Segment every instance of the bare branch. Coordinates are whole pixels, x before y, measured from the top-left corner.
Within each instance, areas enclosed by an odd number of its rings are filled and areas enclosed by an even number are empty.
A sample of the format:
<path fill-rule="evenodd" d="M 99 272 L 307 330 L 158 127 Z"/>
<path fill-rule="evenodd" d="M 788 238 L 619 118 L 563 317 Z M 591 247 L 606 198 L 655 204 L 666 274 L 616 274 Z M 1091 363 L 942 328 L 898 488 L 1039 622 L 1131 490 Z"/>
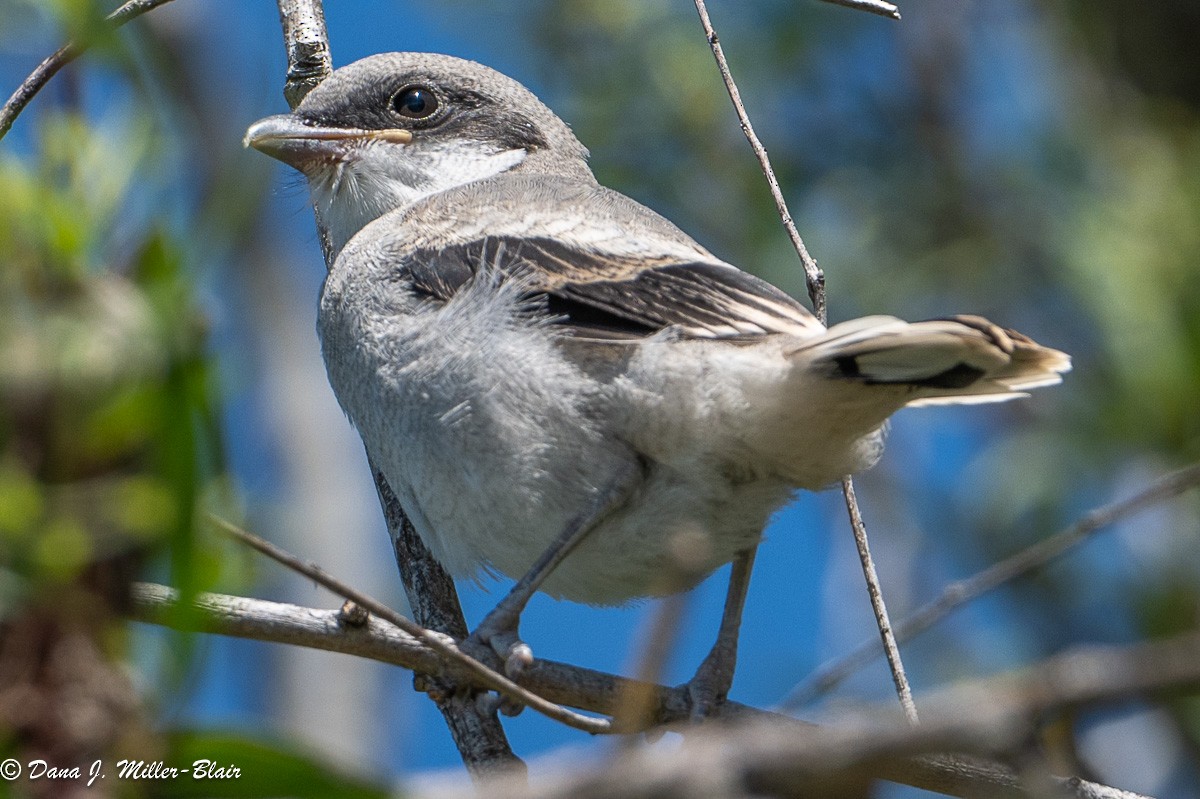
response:
<path fill-rule="evenodd" d="M 824 276 L 817 264 L 808 251 L 795 225 L 770 162 L 765 148 L 755 133 L 723 52 L 719 39 L 710 19 L 704 0 L 694 0 L 706 36 L 728 93 L 733 104 L 742 130 L 752 148 L 766 179 L 782 222 L 804 268 L 807 290 L 817 316 L 822 323 L 827 322 Z"/>
<path fill-rule="evenodd" d="M 743 131 L 758 160 L 775 202 L 778 213 L 805 271 L 807 289 L 817 317 L 824 324 L 828 322 L 824 274 L 808 252 L 797 230 L 764 147 L 754 131 L 705 5 L 705 0 L 694 0 L 706 36 Z M 842 479 L 843 496 L 848 511 L 872 606 L 885 648 L 899 699 L 911 722 L 916 723 L 917 715 L 898 647 L 891 629 L 881 588 L 869 549 L 866 531 L 854 491 L 852 478 L 848 475 Z M 876 5 L 868 0 L 856 8 Z"/>
<path fill-rule="evenodd" d="M 553 703 L 521 687 L 496 670 L 492 669 L 460 649 L 452 638 L 425 629 L 374 598 L 331 576 L 314 564 L 306 563 L 283 549 L 222 519 L 210 516 L 211 521 L 226 533 L 286 567 L 310 579 L 343 598 L 349 600 L 377 617 L 387 621 L 449 660 L 455 661 L 461 668 L 475 676 L 474 681 L 514 702 L 524 705 L 554 720 L 576 729 L 594 734 L 613 733 L 612 724 L 606 719 L 598 719 L 580 715 Z"/>
<path fill-rule="evenodd" d="M 1020 751 L 1026 744 L 1031 726 L 1042 716 L 1064 708 L 1118 702 L 1143 694 L 1200 686 L 1200 633 L 1193 632 L 1170 640 L 1131 646 L 1081 649 L 1059 656 L 1021 674 L 980 680 L 922 699 L 923 721 L 918 729 L 879 707 L 821 726 L 798 727 L 762 717 L 730 727 L 704 727 L 689 735 L 685 745 L 668 750 L 640 746 L 596 767 L 581 768 L 578 763 L 540 777 L 535 786 L 488 785 L 489 799 L 588 799 L 612 796 L 640 797 L 709 795 L 803 797 L 863 796 L 873 780 L 884 779 L 966 796 L 1029 797 L 1031 788 L 1010 772 L 1000 772 L 976 757 Z M 1138 794 L 1073 778 L 1042 776 L 1058 795 L 1094 799 L 1137 799 Z M 960 756 L 928 756 L 936 752 L 957 752 Z M 438 796 L 464 796 L 456 790 Z"/>
<path fill-rule="evenodd" d="M 29 76 L 23 81 L 0 109 L 0 140 L 10 130 L 17 117 L 34 97 L 54 76 L 61 68 L 72 61 L 87 49 L 87 43 L 68 42 L 41 62 Z M 129 0 L 105 18 L 116 27 L 120 27 L 128 21 L 170 1 L 171 0 Z"/>
<path fill-rule="evenodd" d="M 825 2 L 875 14 L 896 20 L 901 19 L 898 7 L 883 0 L 824 0 Z"/>
<path fill-rule="evenodd" d="M 209 593 L 198 594 L 190 605 L 198 614 L 178 614 L 179 596 L 177 590 L 152 583 L 137 583 L 132 590 L 132 618 L 148 623 L 269 642 L 295 645 L 367 658 L 454 682 L 462 686 L 487 687 L 477 673 L 443 657 L 420 638 L 411 635 L 379 617 L 370 617 L 365 625 L 345 624 L 340 611 L 310 608 L 264 600 Z M 623 695 L 632 690 L 651 699 L 656 709 L 651 724 L 673 723 L 688 718 L 688 701 L 685 689 L 646 684 L 589 669 L 539 658 L 522 673 L 521 683 L 530 690 L 578 708 L 605 714 L 616 713 Z M 731 702 L 722 711 L 728 717 L 767 713 Z M 499 658 L 492 653 L 488 665 L 494 669 L 502 665 Z"/>
<path fill-rule="evenodd" d="M 288 66 L 284 94 L 290 108 L 295 109 L 307 93 L 332 73 L 332 64 L 323 10 L 320 0 L 278 0 L 278 6 L 288 59 Z"/>
<path fill-rule="evenodd" d="M 910 724 L 917 725 L 919 720 L 911 689 L 901 660 L 898 646 L 882 595 L 880 584 L 869 549 L 869 544 L 864 522 L 860 514 L 851 477 L 843 478 L 842 485 L 851 524 L 871 603 L 896 690 L 906 717 Z"/>
<path fill-rule="evenodd" d="M 431 554 L 418 534 L 383 475 L 367 455 L 386 524 L 393 546 L 393 553 L 410 606 L 417 622 L 424 627 L 464 640 L 467 636 L 467 627 L 452 578 Z M 495 709 L 473 701 L 469 691 L 431 690 L 426 693 L 439 709 L 469 772 L 478 779 L 483 779 L 497 771 L 513 774 L 525 770 L 523 762 L 513 752 Z M 478 653 L 481 657 L 494 657 L 494 652 L 487 648 Z M 488 662 L 496 671 L 504 668 L 497 659 Z"/>
<path fill-rule="evenodd" d="M 923 699 L 925 720 L 919 729 L 885 721 L 892 715 L 885 709 L 866 709 L 851 718 L 819 727 L 730 701 L 719 708 L 719 718 L 739 726 L 715 729 L 733 763 L 722 782 L 730 775 L 830 781 L 841 775 L 868 775 L 949 794 L 1027 797 L 1014 773 L 992 762 L 938 754 L 913 756 L 920 752 L 962 751 L 988 754 L 1020 745 L 1032 718 L 1061 707 L 1119 700 L 1142 693 L 1200 684 L 1200 633 L 1171 640 L 1127 648 L 1097 648 L 1066 654 L 1022 674 L 982 680 Z M 373 617 L 364 626 L 343 623 L 340 612 L 209 593 L 197 595 L 189 606 L 195 613 L 178 614 L 179 596 L 174 589 L 145 583 L 133 586 L 131 615 L 139 621 L 258 640 L 285 643 L 364 657 L 474 685 L 475 676 L 387 622 Z M 538 659 L 521 676 L 522 685 L 554 700 L 599 713 L 613 714 L 630 691 L 654 698 L 659 723 L 685 722 L 690 709 L 685 689 L 644 684 L 576 666 Z M 704 778 L 712 769 L 684 754 L 691 744 L 678 754 L 650 753 L 662 767 L 640 770 L 645 754 L 604 767 L 612 781 L 586 790 L 580 786 L 605 775 L 574 769 L 571 775 L 549 775 L 537 797 L 639 795 L 633 788 L 657 774 L 668 780 Z M 1060 781 L 1076 797 L 1129 799 L 1135 795 L 1074 779 Z M 690 742 L 710 728 L 702 727 L 687 734 Z M 488 796 L 509 796 L 498 785 Z M 630 793 L 612 790 L 630 784 Z"/>
<path fill-rule="evenodd" d="M 1045 565 L 1114 523 L 1157 504 L 1176 497 L 1200 485 L 1200 464 L 1195 464 L 1162 477 L 1129 498 L 1092 510 L 1072 525 L 989 567 L 968 578 L 947 586 L 939 596 L 895 626 L 896 638 L 902 641 L 908 640 L 932 626 L 957 608 L 1002 585 Z M 781 703 L 783 709 L 798 708 L 831 689 L 879 655 L 877 641 L 864 642 L 847 655 L 820 668 Z"/>

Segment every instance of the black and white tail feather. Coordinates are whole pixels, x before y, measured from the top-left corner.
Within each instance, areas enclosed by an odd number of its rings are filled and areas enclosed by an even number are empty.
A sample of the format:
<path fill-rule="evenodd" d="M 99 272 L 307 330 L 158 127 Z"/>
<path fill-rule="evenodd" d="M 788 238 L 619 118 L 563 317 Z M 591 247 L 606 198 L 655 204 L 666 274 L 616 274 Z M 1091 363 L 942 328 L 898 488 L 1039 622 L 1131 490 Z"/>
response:
<path fill-rule="evenodd" d="M 912 398 L 904 402 L 907 407 L 949 404 L 973 404 L 999 402 L 1024 396 L 1029 389 L 1058 384 L 1071 366 L 1069 355 L 1040 345 L 1024 335 L 998 326 L 979 316 L 961 315 L 912 323 L 888 316 L 870 316 L 844 322 L 792 349 L 792 357 L 809 358 L 815 370 L 828 369 L 829 376 L 870 385 L 902 385 L 912 390 Z"/>

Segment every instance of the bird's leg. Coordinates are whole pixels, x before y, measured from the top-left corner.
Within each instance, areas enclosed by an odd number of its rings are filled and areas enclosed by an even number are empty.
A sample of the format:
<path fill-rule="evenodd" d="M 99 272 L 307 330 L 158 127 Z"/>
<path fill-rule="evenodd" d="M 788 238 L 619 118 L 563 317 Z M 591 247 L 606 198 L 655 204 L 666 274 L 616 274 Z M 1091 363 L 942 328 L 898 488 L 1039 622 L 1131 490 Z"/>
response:
<path fill-rule="evenodd" d="M 687 685 L 688 693 L 691 700 L 691 718 L 696 721 L 704 718 L 725 701 L 732 684 L 737 657 L 738 639 L 744 607 L 757 548 L 755 545 L 738 553 L 733 563 L 726 599 L 716 642 Z"/>
<path fill-rule="evenodd" d="M 613 481 L 583 512 L 573 518 L 528 571 L 470 635 L 467 644 L 481 644 L 489 646 L 504 660 L 506 673 L 512 678 L 534 661 L 531 648 L 519 638 L 518 627 L 520 616 L 530 599 L 556 567 L 577 547 L 596 526 L 625 500 L 634 484 L 632 471 Z"/>

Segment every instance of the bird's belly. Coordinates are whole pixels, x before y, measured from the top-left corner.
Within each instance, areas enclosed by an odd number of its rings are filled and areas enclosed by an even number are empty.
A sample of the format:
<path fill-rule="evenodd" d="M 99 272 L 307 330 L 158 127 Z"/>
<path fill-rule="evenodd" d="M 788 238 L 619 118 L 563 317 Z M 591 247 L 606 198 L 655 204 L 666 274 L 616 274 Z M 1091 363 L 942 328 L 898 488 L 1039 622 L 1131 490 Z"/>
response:
<path fill-rule="evenodd" d="M 434 557 L 456 577 L 476 578 L 492 572 L 519 580 L 574 518 L 610 489 L 622 492 L 621 502 L 547 579 L 542 590 L 556 597 L 592 604 L 619 604 L 634 598 L 671 593 L 687 588 L 758 540 L 769 515 L 788 498 L 789 489 L 780 479 L 758 478 L 742 481 L 720 472 L 715 463 L 693 464 L 683 470 L 641 458 L 611 425 L 618 415 L 597 417 L 585 397 L 550 414 L 531 414 L 524 403 L 512 404 L 514 386 L 501 384 L 489 396 L 434 402 L 435 393 L 416 385 L 396 386 L 397 394 L 382 404 L 403 408 L 403 433 L 368 445 Z M 502 410 L 489 404 L 504 401 Z"/>
<path fill-rule="evenodd" d="M 770 514 L 787 500 L 797 481 L 775 468 L 757 440 L 767 412 L 777 415 L 778 385 L 788 374 L 777 358 L 716 348 L 681 354 L 669 346 L 645 346 L 634 361 L 605 376 L 590 374 L 573 363 L 561 338 L 513 321 L 512 305 L 490 295 L 475 302 L 470 296 L 440 308 L 384 317 L 323 300 L 321 330 L 331 385 L 433 555 L 457 578 L 492 572 L 519 579 L 576 516 L 618 485 L 625 488 L 620 504 L 548 578 L 542 589 L 551 595 L 594 604 L 611 604 L 686 588 L 757 541 Z M 838 454 L 807 439 L 801 451 L 825 466 L 839 462 Z M 817 427 L 786 425 L 790 432 Z"/>

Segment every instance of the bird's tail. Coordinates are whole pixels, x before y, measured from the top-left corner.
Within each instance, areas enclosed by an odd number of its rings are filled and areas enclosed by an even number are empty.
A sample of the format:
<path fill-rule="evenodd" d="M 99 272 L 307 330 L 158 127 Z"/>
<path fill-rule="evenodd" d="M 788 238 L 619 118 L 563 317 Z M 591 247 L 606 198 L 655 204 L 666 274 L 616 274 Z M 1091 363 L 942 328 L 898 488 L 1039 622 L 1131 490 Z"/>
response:
<path fill-rule="evenodd" d="M 911 323 L 887 316 L 866 317 L 835 325 L 822 335 L 802 342 L 792 350 L 792 355 L 808 362 L 810 370 L 823 371 L 835 379 L 903 389 L 903 405 L 966 404 L 1003 401 L 1026 394 L 1029 389 L 1057 384 L 1071 367 L 1069 355 L 1040 345 L 1022 334 L 1001 328 L 982 317 L 963 315 Z"/>

